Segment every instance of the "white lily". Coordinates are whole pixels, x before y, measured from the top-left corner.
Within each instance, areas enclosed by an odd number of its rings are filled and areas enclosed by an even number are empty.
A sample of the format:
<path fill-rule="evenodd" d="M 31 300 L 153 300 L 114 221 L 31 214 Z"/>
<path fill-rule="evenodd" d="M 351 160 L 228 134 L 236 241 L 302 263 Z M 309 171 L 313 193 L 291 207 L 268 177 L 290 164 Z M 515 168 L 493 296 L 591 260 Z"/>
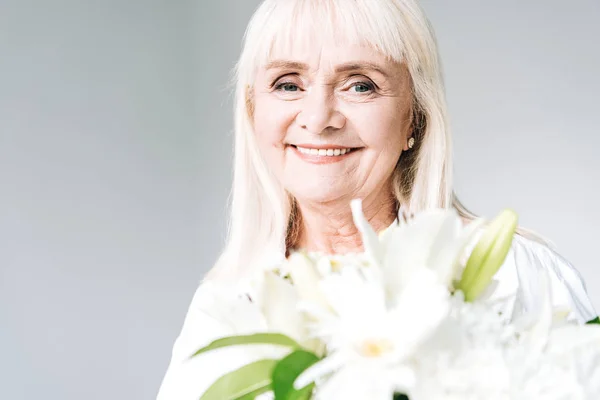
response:
<path fill-rule="evenodd" d="M 314 301 L 319 299 L 318 292 L 310 289 L 309 285 L 311 284 L 309 272 L 305 271 L 307 280 L 302 283 L 304 283 L 304 290 L 297 290 L 303 287 L 301 284 L 298 288 L 286 279 L 272 272 L 266 271 L 261 289 L 262 295 L 259 297 L 261 300 L 258 305 L 267 326 L 267 331 L 285 334 L 295 340 L 305 348 L 319 354 L 323 353 L 323 343 L 309 336 L 308 323 L 309 321 L 308 316 L 301 312 L 298 307 L 305 295 L 308 301 Z M 296 274 L 296 277 L 300 277 L 303 273 L 299 269 Z"/>
<path fill-rule="evenodd" d="M 267 322 L 268 327 L 270 331 L 282 333 L 298 341 L 305 339 L 307 335 L 304 318 L 296 309 L 298 303 L 299 297 L 291 284 L 286 280 L 273 273 L 265 273 L 263 301 L 259 305 L 260 308 Z"/>
<path fill-rule="evenodd" d="M 411 275 L 421 268 L 427 268 L 435 273 L 440 283 L 444 284 L 447 288 L 452 289 L 454 279 L 459 275 L 461 256 L 477 231 L 484 221 L 480 219 L 476 220 L 465 227 L 456 211 L 439 209 L 422 212 L 413 219 L 392 226 L 381 235 L 377 236 L 364 217 L 360 200 L 353 200 L 351 204 L 355 224 L 361 232 L 365 251 L 370 256 L 371 260 L 381 268 L 385 282 L 388 299 L 393 303 L 405 284 L 410 281 Z"/>
<path fill-rule="evenodd" d="M 393 308 L 387 309 L 385 292 L 380 280 L 369 278 L 356 269 L 350 268 L 323 278 L 320 287 L 333 312 L 308 304 L 304 305 L 305 310 L 319 322 L 312 325 L 312 334 L 326 344 L 329 355 L 303 373 L 294 384 L 298 387 L 332 374 L 318 390 L 319 398 L 330 398 L 326 394 L 337 393 L 334 398 L 365 399 L 359 395 L 369 393 L 368 398 L 389 400 L 395 390 L 408 390 L 414 383 L 414 376 L 410 362 L 411 358 L 433 334 L 447 315 L 449 294 L 446 288 L 438 282 L 433 272 L 426 270 L 416 272 Z"/>
<path fill-rule="evenodd" d="M 286 263 L 286 268 L 292 280 L 294 287 L 299 299 L 321 305 L 325 307 L 327 306 L 326 300 L 318 286 L 318 283 L 321 278 L 316 266 L 308 256 L 308 255 L 301 252 L 292 253 Z"/>
<path fill-rule="evenodd" d="M 508 361 L 511 365 L 513 387 L 520 389 L 519 397 L 533 399 L 560 399 L 564 398 L 588 400 L 600 398 L 600 326 L 571 324 L 556 319 L 556 312 L 553 308 L 550 278 L 544 269 L 538 271 L 537 308 L 515 323 L 521 331 L 519 345 L 508 353 Z"/>

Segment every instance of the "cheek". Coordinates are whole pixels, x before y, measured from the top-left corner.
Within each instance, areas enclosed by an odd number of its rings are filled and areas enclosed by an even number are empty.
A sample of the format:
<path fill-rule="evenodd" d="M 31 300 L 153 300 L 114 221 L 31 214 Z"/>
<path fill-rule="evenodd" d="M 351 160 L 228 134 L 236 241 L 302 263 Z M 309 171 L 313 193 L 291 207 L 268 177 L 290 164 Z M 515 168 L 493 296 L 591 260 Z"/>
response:
<path fill-rule="evenodd" d="M 255 136 L 262 156 L 270 169 L 281 179 L 280 175 L 285 163 L 285 144 L 286 136 L 290 126 L 294 120 L 294 113 L 290 106 L 280 101 L 276 101 L 268 96 L 265 95 L 257 97 L 255 102 L 253 124 Z"/>
<path fill-rule="evenodd" d="M 293 120 L 293 113 L 288 106 L 280 101 L 275 101 L 267 96 L 263 95 L 257 97 L 255 101 L 253 125 L 256 137 L 261 147 L 265 149 L 271 147 L 282 148 L 285 141 L 286 133 Z"/>
<path fill-rule="evenodd" d="M 410 124 L 406 109 L 394 101 L 387 102 L 369 105 L 369 107 L 363 107 L 347 111 L 351 116 L 352 124 L 361 140 L 370 152 L 395 158 L 399 157 L 402 150 L 406 135 L 408 131 Z"/>

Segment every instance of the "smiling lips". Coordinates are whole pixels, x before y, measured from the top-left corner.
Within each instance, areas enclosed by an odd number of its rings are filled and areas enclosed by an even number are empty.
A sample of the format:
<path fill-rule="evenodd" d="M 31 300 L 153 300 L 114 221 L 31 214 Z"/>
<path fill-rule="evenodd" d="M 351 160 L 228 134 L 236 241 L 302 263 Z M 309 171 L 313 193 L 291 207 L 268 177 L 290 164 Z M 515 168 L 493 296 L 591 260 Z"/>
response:
<path fill-rule="evenodd" d="M 344 156 L 358 149 L 352 148 L 345 148 L 334 146 L 319 146 L 319 148 L 307 146 L 307 145 L 299 146 L 301 145 L 291 145 L 297 155 L 304 160 L 312 163 L 321 164 L 326 164 L 339 161 L 345 158 Z"/>
<path fill-rule="evenodd" d="M 353 149 L 347 148 L 329 148 L 325 149 L 323 148 L 319 149 L 315 148 L 311 148 L 296 146 L 296 147 L 300 153 L 305 154 L 324 156 L 338 156 L 343 155 L 352 150 Z"/>

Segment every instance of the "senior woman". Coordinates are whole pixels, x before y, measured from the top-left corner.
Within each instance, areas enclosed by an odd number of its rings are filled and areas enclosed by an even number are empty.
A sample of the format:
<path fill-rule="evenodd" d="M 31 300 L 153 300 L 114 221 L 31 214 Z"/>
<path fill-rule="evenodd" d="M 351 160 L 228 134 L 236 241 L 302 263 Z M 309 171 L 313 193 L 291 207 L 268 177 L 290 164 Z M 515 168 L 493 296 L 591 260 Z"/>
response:
<path fill-rule="evenodd" d="M 157 398 L 165 400 L 197 399 L 216 378 L 255 359 L 257 355 L 244 348 L 230 348 L 188 361 L 194 351 L 218 337 L 239 333 L 247 318 L 244 307 L 252 307 L 249 277 L 253 271 L 282 260 L 292 247 L 327 253 L 345 253 L 363 250 L 360 235 L 353 221 L 349 202 L 355 198 L 363 199 L 364 214 L 376 231 L 386 228 L 396 219 L 400 208 L 412 214 L 433 207 L 455 208 L 466 221 L 474 218 L 453 195 L 451 143 L 442 77 L 434 35 L 422 11 L 414 0 L 264 0 L 251 19 L 236 71 L 235 140 L 235 166 L 229 237 L 221 257 L 197 290 L 173 350 L 172 359 Z M 532 307 L 536 300 L 528 290 L 536 269 L 545 268 L 552 278 L 553 303 L 582 323 L 595 315 L 579 275 L 565 260 L 539 240 L 522 233 L 515 237 L 511 251 L 499 273 L 498 295 L 512 297 L 512 313 L 521 313 Z M 235 311 L 220 313 L 219 297 L 232 296 L 246 302 L 234 318 Z"/>

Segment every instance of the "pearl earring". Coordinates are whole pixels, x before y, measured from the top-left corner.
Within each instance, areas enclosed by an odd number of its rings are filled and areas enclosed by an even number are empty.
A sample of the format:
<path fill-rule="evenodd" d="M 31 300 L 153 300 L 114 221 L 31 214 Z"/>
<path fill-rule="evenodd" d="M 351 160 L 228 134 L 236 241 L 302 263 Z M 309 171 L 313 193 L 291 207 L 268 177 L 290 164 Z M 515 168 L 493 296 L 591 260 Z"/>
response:
<path fill-rule="evenodd" d="M 413 148 L 415 141 L 415 140 L 412 136 L 408 141 L 408 148 L 411 149 Z"/>

